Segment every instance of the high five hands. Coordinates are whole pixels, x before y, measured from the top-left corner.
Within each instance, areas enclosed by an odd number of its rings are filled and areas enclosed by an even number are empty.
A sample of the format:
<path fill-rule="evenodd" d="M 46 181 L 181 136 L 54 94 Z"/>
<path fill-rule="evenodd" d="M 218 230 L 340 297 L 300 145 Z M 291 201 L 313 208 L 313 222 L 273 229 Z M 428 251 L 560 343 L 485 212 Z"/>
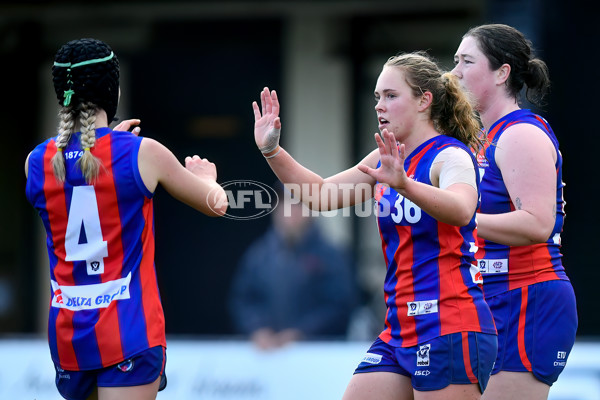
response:
<path fill-rule="evenodd" d="M 377 133 L 374 135 L 380 155 L 381 164 L 379 168 L 374 169 L 362 164 L 357 165 L 359 170 L 369 175 L 381 183 L 385 183 L 396 190 L 404 189 L 409 179 L 404 169 L 404 164 L 406 157 L 404 144 L 397 145 L 397 142 L 393 134 L 386 129 L 383 129 L 381 136 Z"/>
<path fill-rule="evenodd" d="M 281 125 L 279 114 L 280 107 L 276 91 L 270 91 L 266 86 L 261 93 L 261 108 L 260 110 L 256 101 L 252 103 L 255 119 L 255 128 L 254 132 L 256 145 L 266 157 L 269 153 L 273 153 L 278 148 L 280 135 Z"/>

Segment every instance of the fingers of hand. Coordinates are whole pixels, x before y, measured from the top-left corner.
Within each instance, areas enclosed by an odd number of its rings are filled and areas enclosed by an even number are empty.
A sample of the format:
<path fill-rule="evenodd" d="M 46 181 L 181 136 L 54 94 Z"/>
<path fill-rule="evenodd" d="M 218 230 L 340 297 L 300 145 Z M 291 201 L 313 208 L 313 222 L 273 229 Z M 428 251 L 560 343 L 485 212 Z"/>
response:
<path fill-rule="evenodd" d="M 278 115 L 279 111 L 279 103 L 277 94 L 275 90 L 272 90 L 271 93 L 271 98 L 273 106 L 272 111 L 275 115 Z"/>
<path fill-rule="evenodd" d="M 127 131 L 133 126 L 139 125 L 142 121 L 139 119 L 129 119 L 123 121 L 117 125 L 114 129 L 114 130 L 121 131 Z"/>
<path fill-rule="evenodd" d="M 359 164 L 358 167 L 359 170 L 364 173 L 369 174 L 370 172 L 370 168 L 368 166 L 361 164 Z"/>
<path fill-rule="evenodd" d="M 266 98 L 264 88 L 261 92 L 260 96 L 261 100 L 261 109 L 262 115 L 264 115 L 266 111 Z"/>
<path fill-rule="evenodd" d="M 387 130 L 383 129 L 385 130 L 382 132 L 385 145 L 386 154 L 391 155 L 392 153 L 392 149 L 393 143 L 391 142 L 396 142 L 390 139 L 390 134 Z"/>
<path fill-rule="evenodd" d="M 253 111 L 255 119 L 255 121 L 258 121 L 262 117 L 261 112 L 256 101 L 255 100 L 252 104 Z"/>
<path fill-rule="evenodd" d="M 380 155 L 385 155 L 385 145 L 382 138 L 381 137 L 377 132 L 374 136 L 380 153 Z"/>
<path fill-rule="evenodd" d="M 263 114 L 265 113 L 265 112 L 270 114 L 272 111 L 272 100 L 268 87 L 265 87 L 263 90 L 263 95 L 265 103 L 265 108 Z"/>

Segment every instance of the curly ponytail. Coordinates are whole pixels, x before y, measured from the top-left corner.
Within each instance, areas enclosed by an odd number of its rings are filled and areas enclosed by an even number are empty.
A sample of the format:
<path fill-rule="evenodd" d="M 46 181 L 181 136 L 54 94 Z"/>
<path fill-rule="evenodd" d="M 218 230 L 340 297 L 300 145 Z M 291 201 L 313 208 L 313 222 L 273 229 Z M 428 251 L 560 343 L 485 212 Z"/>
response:
<path fill-rule="evenodd" d="M 449 136 L 454 137 L 473 149 L 478 150 L 483 144 L 480 138 L 481 125 L 477 114 L 474 109 L 467 93 L 462 89 L 456 76 L 449 72 L 445 72 L 441 77 L 445 90 L 440 97 L 439 101 L 434 103 L 432 110 L 432 118 L 440 131 Z"/>

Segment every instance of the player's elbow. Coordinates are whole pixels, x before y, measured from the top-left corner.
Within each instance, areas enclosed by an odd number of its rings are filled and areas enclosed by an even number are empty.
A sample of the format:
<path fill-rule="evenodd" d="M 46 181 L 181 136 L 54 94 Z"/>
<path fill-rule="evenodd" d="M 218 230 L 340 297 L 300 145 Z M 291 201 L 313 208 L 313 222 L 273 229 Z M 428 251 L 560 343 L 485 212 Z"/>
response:
<path fill-rule="evenodd" d="M 471 215 L 464 213 L 460 215 L 455 215 L 451 217 L 449 222 L 448 223 L 455 226 L 462 227 L 467 226 L 471 221 L 473 216 L 474 215 L 470 214 Z"/>
<path fill-rule="evenodd" d="M 463 204 L 459 207 L 456 207 L 451 214 L 447 216 L 448 221 L 447 219 L 446 223 L 450 224 L 455 226 L 462 227 L 466 226 L 471 223 L 475 213 L 475 207 L 469 205 Z"/>
<path fill-rule="evenodd" d="M 544 224 L 539 226 L 534 229 L 532 229 L 529 235 L 529 240 L 532 244 L 545 243 L 549 239 L 553 232 L 554 224 Z"/>

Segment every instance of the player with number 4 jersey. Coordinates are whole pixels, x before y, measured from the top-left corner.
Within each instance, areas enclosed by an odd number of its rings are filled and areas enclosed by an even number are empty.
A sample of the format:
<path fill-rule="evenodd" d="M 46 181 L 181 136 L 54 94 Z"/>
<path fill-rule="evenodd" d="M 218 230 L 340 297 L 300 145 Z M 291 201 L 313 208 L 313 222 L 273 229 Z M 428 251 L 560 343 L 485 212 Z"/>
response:
<path fill-rule="evenodd" d="M 209 216 L 223 215 L 228 207 L 225 192 L 217 182 L 216 165 L 197 156 L 187 157 L 185 168 L 167 148 L 152 139 L 138 137 L 139 128 L 127 131 L 140 120 L 125 120 L 113 130 L 108 125 L 114 118 L 119 96 L 119 66 L 116 56 L 106 43 L 94 39 L 80 39 L 64 44 L 56 54 L 53 70 L 54 86 L 60 106 L 58 135 L 41 143 L 28 156 L 25 165 L 27 198 L 40 215 L 47 237 L 51 292 L 49 308 L 48 335 L 51 356 L 56 370 L 56 385 L 61 395 L 68 400 L 122 398 L 153 399 L 166 385 L 165 365 L 166 355 L 165 323 L 154 264 L 155 245 L 154 236 L 153 195 L 159 183 L 174 197 Z"/>
<path fill-rule="evenodd" d="M 138 153 L 142 139 L 128 132 L 112 131 L 107 127 L 96 129 L 95 155 L 106 169 L 92 185 L 88 185 L 77 164 L 81 157 L 80 134 L 73 134 L 63 151 L 67 173 L 64 184 L 56 181 L 50 161 L 57 151 L 55 139 L 49 139 L 35 149 L 29 157 L 29 167 L 26 193 L 29 200 L 38 211 L 46 229 L 52 294 L 49 323 L 49 338 L 52 357 L 65 370 L 86 370 L 106 367 L 148 348 L 158 346 L 166 346 L 164 318 L 154 268 L 153 195 L 144 185 L 137 166 Z"/>

